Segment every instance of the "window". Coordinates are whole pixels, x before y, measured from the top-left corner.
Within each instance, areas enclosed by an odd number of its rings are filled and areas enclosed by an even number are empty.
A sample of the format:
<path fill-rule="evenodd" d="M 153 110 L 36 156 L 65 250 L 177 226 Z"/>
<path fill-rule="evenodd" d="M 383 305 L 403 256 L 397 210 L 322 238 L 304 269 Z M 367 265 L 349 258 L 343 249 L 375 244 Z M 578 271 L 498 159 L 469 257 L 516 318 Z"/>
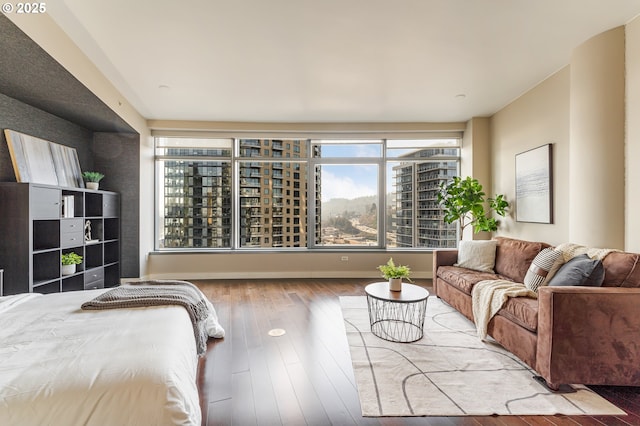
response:
<path fill-rule="evenodd" d="M 223 139 L 156 137 L 157 226 L 156 231 L 156 248 L 160 250 L 191 249 L 323 249 L 338 246 L 342 248 L 386 248 L 391 249 L 457 247 L 457 226 L 444 224 L 436 196 L 439 185 L 459 173 L 459 136 L 449 138 L 416 140 L 335 140 Z"/>
<path fill-rule="evenodd" d="M 442 219 L 442 213 L 437 200 L 437 194 L 440 184 L 459 174 L 459 148 L 451 144 L 451 140 L 423 141 L 422 148 L 431 145 L 436 147 L 415 149 L 417 141 L 389 141 L 387 148 L 387 184 L 386 193 L 391 195 L 387 200 L 386 208 L 387 234 L 387 247 L 409 248 L 413 247 L 438 248 L 453 248 L 457 246 L 458 236 L 457 224 L 446 224 Z"/>
<path fill-rule="evenodd" d="M 379 176 L 379 164 L 318 164 L 316 168 L 316 178 L 319 182 L 317 196 L 321 201 L 320 212 L 316 212 L 316 216 L 319 220 L 315 244 L 319 246 L 380 247 L 380 242 L 378 232 L 379 226 L 377 206 L 380 205 Z"/>
<path fill-rule="evenodd" d="M 157 200 L 158 219 L 157 236 L 157 248 L 230 248 L 232 219 L 231 210 L 231 140 L 176 139 L 158 138 L 156 142 L 156 180 L 160 189 Z"/>

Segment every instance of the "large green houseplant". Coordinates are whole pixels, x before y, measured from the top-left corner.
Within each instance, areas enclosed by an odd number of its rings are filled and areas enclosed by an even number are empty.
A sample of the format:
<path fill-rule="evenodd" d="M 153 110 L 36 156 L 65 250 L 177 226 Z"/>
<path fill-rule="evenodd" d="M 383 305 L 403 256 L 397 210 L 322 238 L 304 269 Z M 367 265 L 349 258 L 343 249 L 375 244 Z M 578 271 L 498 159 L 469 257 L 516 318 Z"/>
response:
<path fill-rule="evenodd" d="M 444 221 L 449 224 L 459 220 L 461 232 L 460 239 L 466 226 L 472 226 L 476 233 L 483 231 L 496 231 L 499 225 L 499 221 L 491 215 L 493 211 L 498 215 L 504 217 L 509 206 L 504 195 L 498 195 L 494 198 L 485 199 L 486 194 L 478 180 L 470 177 L 463 178 L 455 177 L 449 181 L 441 183 L 437 197 L 438 202 L 444 210 Z M 488 211 L 485 211 L 485 206 L 488 206 Z"/>

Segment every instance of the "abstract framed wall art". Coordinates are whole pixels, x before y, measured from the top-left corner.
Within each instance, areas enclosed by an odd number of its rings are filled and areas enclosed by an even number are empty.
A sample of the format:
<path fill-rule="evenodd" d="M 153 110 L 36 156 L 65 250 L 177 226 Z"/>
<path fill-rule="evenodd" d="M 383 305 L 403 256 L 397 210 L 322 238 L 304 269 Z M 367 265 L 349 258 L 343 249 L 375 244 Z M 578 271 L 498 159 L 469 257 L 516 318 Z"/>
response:
<path fill-rule="evenodd" d="M 17 182 L 23 182 L 38 183 L 78 188 L 84 187 L 77 151 L 73 148 L 51 142 L 9 129 L 5 129 L 5 134 Z"/>
<path fill-rule="evenodd" d="M 58 180 L 58 185 L 66 187 L 84 187 L 84 183 L 77 155 L 77 151 L 73 148 L 54 143 L 50 143 L 51 152 Z"/>
<path fill-rule="evenodd" d="M 547 144 L 542 146 L 517 154 L 515 161 L 516 193 L 516 221 L 553 224 L 552 187 L 552 144 Z"/>

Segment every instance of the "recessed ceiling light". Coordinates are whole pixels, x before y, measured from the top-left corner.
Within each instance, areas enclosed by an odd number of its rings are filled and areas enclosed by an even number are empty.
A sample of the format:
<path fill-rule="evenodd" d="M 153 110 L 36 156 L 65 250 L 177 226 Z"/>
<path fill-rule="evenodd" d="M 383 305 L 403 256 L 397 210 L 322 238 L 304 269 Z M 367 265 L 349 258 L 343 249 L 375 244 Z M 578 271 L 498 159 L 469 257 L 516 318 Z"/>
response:
<path fill-rule="evenodd" d="M 171 88 L 167 85 L 162 84 L 157 87 L 162 90 L 167 90 Z"/>
<path fill-rule="evenodd" d="M 459 100 L 462 100 L 466 98 L 466 94 L 458 94 L 454 96 L 456 97 L 455 98 Z"/>
<path fill-rule="evenodd" d="M 274 337 L 278 337 L 283 335 L 287 332 L 283 329 L 273 329 L 268 332 L 268 335 Z"/>

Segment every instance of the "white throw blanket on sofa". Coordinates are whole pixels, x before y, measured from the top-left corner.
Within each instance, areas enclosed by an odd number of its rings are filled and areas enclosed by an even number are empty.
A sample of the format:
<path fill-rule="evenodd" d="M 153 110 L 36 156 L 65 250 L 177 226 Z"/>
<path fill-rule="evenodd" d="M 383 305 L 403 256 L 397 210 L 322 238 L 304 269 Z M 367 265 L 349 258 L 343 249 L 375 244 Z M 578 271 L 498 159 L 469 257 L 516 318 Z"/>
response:
<path fill-rule="evenodd" d="M 537 298 L 537 294 L 533 291 L 526 288 L 524 284 L 505 280 L 484 280 L 475 284 L 472 290 L 472 308 L 478 336 L 483 340 L 486 340 L 488 323 L 491 319 L 502 307 L 510 297 L 519 297 L 523 296 Z"/>
<path fill-rule="evenodd" d="M 573 243 L 562 243 L 555 248 L 563 253 L 564 262 L 566 262 L 573 258 L 583 254 L 587 254 L 591 259 L 603 260 L 607 255 L 613 252 L 619 252 L 621 251 L 616 249 L 596 248 L 592 248 Z"/>

